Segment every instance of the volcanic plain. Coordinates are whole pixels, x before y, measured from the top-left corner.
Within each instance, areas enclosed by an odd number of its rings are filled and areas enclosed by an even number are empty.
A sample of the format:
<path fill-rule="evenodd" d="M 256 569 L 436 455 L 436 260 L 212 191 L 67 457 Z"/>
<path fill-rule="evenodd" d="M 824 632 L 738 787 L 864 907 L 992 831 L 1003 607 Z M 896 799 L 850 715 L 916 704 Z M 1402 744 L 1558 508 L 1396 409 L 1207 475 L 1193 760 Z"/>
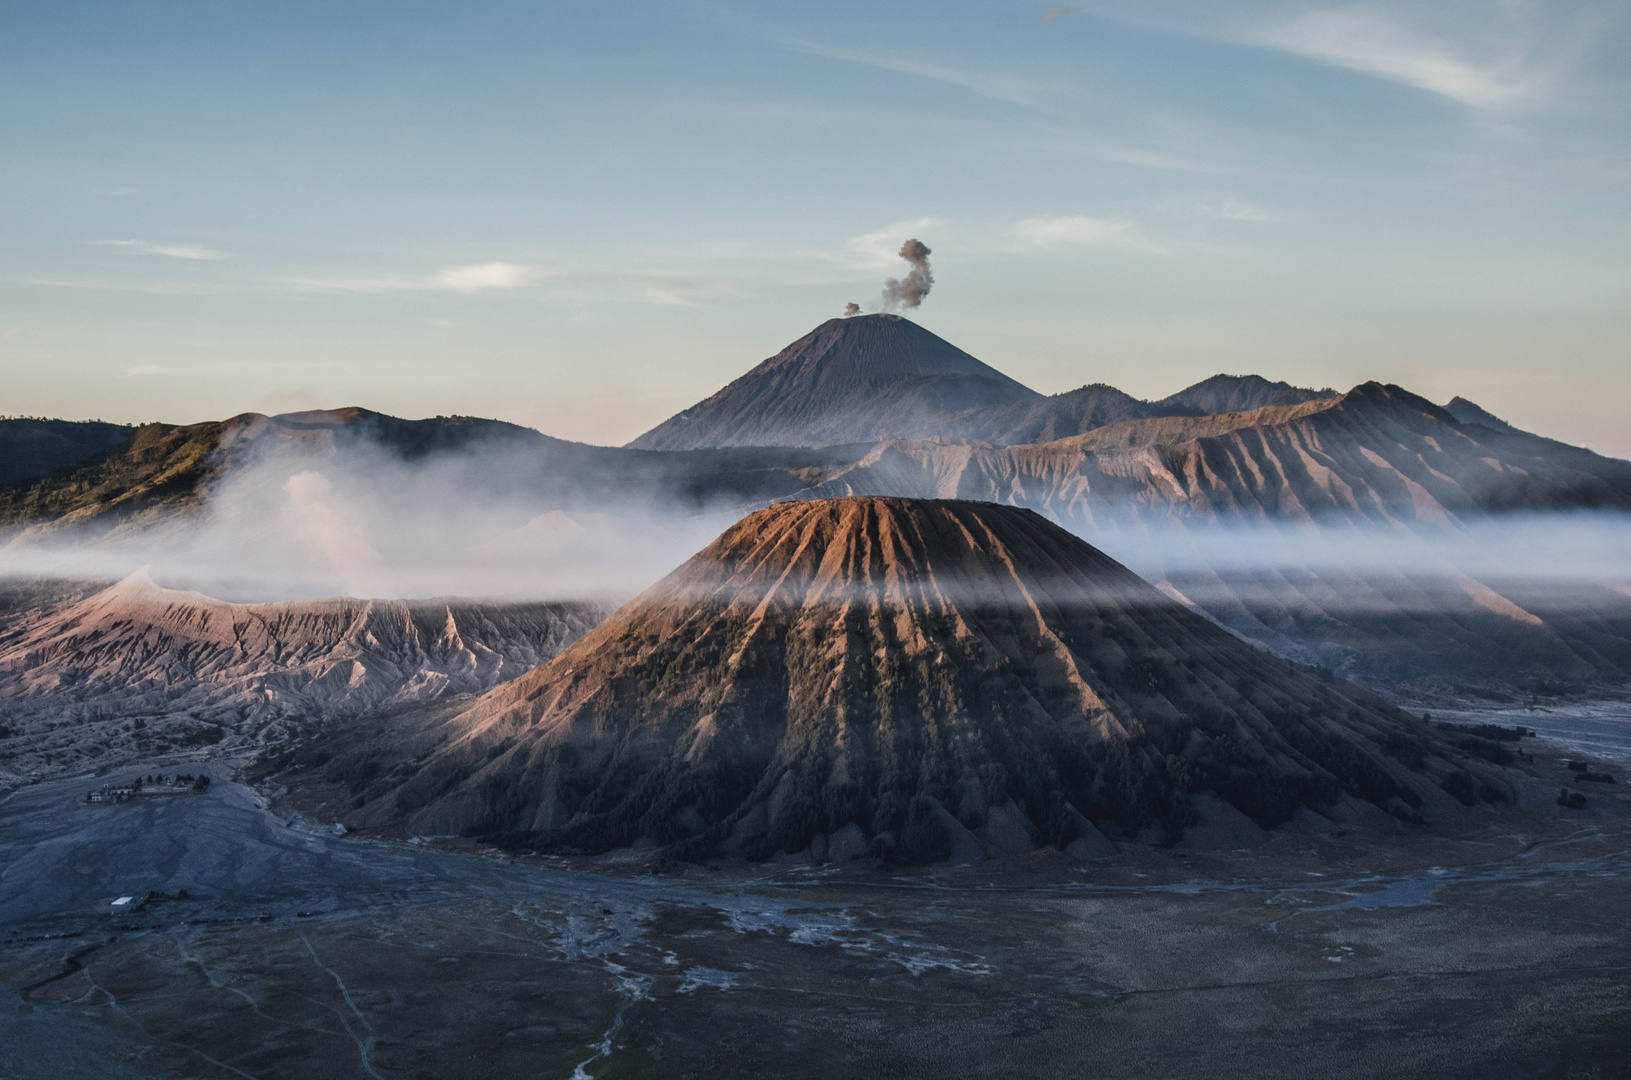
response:
<path fill-rule="evenodd" d="M 664 865 L 637 848 L 579 860 L 502 853 L 461 842 L 395 843 L 335 834 L 323 789 L 253 788 L 220 763 L 207 792 L 107 806 L 82 803 L 85 780 L 32 784 L 0 803 L 0 1001 L 0 1075 L 145 1077 L 786 1076 L 1125 1076 L 1214 1077 L 1616 1076 L 1631 1048 L 1631 954 L 1622 917 L 1631 896 L 1631 801 L 1604 788 L 1585 809 L 1545 815 L 1486 807 L 1451 826 L 1360 828 L 1308 835 L 1286 828 L 1246 851 L 1124 845 L 1114 857 L 1080 863 L 1050 849 L 965 867 L 906 868 L 866 859 L 835 867 L 800 861 Z M 1546 790 L 1569 771 L 1540 744 L 1522 772 Z M 137 898 L 134 912 L 109 906 L 122 895 Z"/>

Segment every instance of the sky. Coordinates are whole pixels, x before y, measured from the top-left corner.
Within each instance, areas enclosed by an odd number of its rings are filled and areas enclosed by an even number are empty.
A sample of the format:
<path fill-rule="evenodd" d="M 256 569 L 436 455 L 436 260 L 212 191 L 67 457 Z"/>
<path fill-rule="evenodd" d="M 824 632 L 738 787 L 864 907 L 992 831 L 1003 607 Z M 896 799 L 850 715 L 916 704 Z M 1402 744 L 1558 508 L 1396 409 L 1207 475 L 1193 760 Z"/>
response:
<path fill-rule="evenodd" d="M 911 318 L 1042 393 L 1102 382 L 1157 398 L 1218 372 L 1255 373 L 1318 388 L 1393 381 L 1441 403 L 1462 394 L 1521 427 L 1631 458 L 1631 7 L 1618 0 L 1357 2 L 1117 0 L 1061 8 L 1012 0 L 917 3 L 364 2 L 0 3 L 0 414 L 189 423 L 237 414 L 358 405 L 405 417 L 463 414 L 505 418 L 564 438 L 618 445 L 700 399 L 853 302 L 874 311 L 908 237 L 929 245 L 936 285 Z"/>

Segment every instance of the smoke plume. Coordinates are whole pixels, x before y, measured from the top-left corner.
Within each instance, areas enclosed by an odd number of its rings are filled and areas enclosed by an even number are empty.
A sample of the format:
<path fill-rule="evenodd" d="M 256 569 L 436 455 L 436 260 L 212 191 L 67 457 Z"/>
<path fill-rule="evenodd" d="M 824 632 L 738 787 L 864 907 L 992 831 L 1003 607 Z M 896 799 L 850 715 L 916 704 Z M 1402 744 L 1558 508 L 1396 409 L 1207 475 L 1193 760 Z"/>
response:
<path fill-rule="evenodd" d="M 851 317 L 857 315 L 861 312 L 860 306 L 852 301 L 845 304 L 844 317 Z"/>
<path fill-rule="evenodd" d="M 913 268 L 904 279 L 889 279 L 884 286 L 883 297 L 883 307 L 886 311 L 918 308 L 933 287 L 933 279 L 928 260 L 932 250 L 915 238 L 905 242 L 899 252 L 900 256 L 911 264 Z"/>

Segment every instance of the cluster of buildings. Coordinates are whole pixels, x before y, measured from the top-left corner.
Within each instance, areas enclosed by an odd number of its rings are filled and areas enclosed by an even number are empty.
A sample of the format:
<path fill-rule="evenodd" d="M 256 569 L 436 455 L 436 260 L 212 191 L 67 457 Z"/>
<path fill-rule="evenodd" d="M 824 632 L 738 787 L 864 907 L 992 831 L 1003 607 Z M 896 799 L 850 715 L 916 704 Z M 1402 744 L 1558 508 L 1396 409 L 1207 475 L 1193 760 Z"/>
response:
<path fill-rule="evenodd" d="M 138 797 L 170 796 L 200 793 L 210 785 L 209 775 L 176 774 L 167 780 L 163 774 L 155 776 L 138 777 L 125 784 L 105 784 L 100 788 L 87 793 L 84 800 L 87 804 L 98 803 L 123 803 Z"/>

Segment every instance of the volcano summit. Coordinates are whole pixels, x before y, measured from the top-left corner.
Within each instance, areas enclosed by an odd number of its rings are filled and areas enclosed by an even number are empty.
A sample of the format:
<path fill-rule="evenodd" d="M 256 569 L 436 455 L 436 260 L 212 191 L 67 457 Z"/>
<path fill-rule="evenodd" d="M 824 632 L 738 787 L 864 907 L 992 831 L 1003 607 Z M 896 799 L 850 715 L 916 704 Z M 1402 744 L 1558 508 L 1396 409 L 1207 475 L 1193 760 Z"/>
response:
<path fill-rule="evenodd" d="M 787 851 L 840 860 L 866 852 L 913 862 L 1020 852 L 1048 842 L 1083 854 L 1108 847 L 1105 836 L 1174 842 L 1194 823 L 1253 830 L 1319 814 L 1339 820 L 1450 811 L 1461 800 L 1504 800 L 1508 789 L 1495 771 L 1474 772 L 1429 730 L 1367 692 L 1268 656 L 1188 611 L 1097 550 L 1031 511 L 972 502 L 848 498 L 778 504 L 750 516 L 559 656 L 411 741 L 392 734 L 399 759 L 347 824 L 513 839 L 542 850 L 598 851 L 645 842 L 694 856 L 717 851 L 756 859 Z M 374 750 L 351 750 L 331 767 L 353 773 Z"/>
<path fill-rule="evenodd" d="M 712 395 L 629 443 L 631 449 L 676 450 L 730 446 L 818 446 L 860 442 L 918 433 L 919 428 L 943 425 L 947 415 L 979 407 L 1042 400 L 1040 395 L 911 321 L 890 313 L 829 320 Z"/>

